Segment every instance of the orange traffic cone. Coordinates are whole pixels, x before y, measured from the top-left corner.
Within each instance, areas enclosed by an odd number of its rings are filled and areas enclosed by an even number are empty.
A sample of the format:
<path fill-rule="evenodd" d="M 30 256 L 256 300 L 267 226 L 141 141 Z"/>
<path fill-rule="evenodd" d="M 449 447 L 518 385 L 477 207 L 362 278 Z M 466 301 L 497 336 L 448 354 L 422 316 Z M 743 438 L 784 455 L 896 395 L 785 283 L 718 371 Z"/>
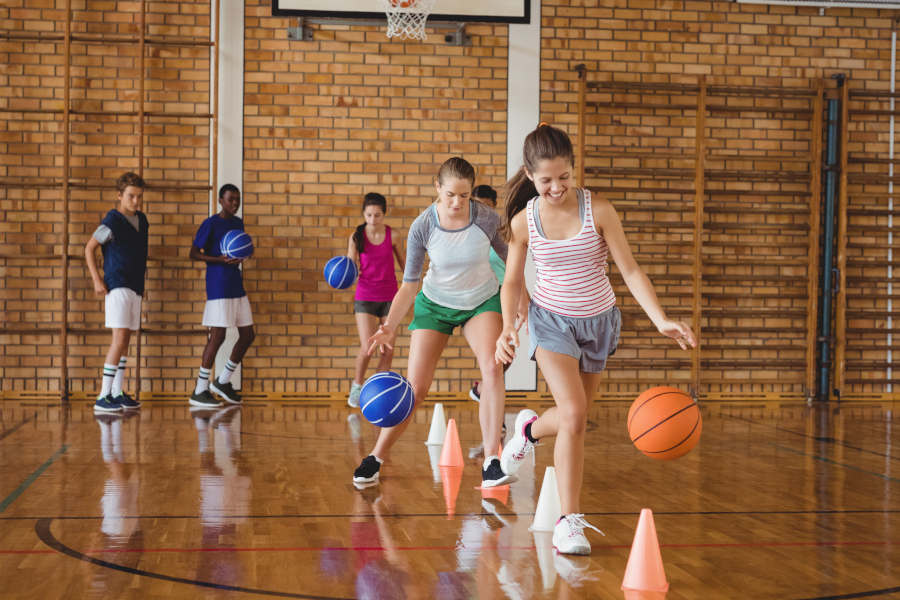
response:
<path fill-rule="evenodd" d="M 491 487 L 477 487 L 476 489 L 480 490 L 483 499 L 491 498 L 496 500 L 505 506 L 509 500 L 510 486 L 508 485 L 503 485 Z"/>
<path fill-rule="evenodd" d="M 667 592 L 669 587 L 665 574 L 651 509 L 646 508 L 641 510 L 640 516 L 625 572 L 622 585 L 622 590 L 635 590 L 655 592 Z"/>
<path fill-rule="evenodd" d="M 444 467 L 464 467 L 463 457 L 455 419 L 451 418 L 448 423 L 443 445 L 439 466 Z"/>
<path fill-rule="evenodd" d="M 455 506 L 461 483 L 463 469 L 460 467 L 440 467 L 443 491 L 448 518 L 454 517 L 455 512 Z"/>

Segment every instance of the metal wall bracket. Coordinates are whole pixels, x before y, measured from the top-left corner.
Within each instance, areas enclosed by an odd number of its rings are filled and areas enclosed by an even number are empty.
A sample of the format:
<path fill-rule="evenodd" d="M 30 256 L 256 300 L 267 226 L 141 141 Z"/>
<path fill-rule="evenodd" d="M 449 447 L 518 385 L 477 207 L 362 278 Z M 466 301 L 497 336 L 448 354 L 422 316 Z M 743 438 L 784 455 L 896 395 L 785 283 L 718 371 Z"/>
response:
<path fill-rule="evenodd" d="M 373 26 L 380 27 L 385 25 L 385 19 L 348 19 L 326 18 L 308 18 L 298 17 L 296 27 L 287 27 L 287 36 L 289 40 L 298 41 L 313 41 L 313 30 L 309 25 L 338 25 L 343 26 L 350 25 Z M 452 30 L 443 34 L 445 43 L 455 46 L 472 46 L 471 37 L 466 33 L 465 23 L 441 22 L 429 23 L 425 27 L 440 30 Z"/>
<path fill-rule="evenodd" d="M 465 27 L 465 23 L 458 23 L 454 32 L 444 34 L 444 41 L 449 44 L 455 46 L 471 46 L 472 44 L 471 37 L 466 32 Z"/>
<path fill-rule="evenodd" d="M 313 41 L 313 32 L 303 17 L 297 19 L 297 27 L 289 27 L 287 30 L 288 39 L 298 41 Z"/>

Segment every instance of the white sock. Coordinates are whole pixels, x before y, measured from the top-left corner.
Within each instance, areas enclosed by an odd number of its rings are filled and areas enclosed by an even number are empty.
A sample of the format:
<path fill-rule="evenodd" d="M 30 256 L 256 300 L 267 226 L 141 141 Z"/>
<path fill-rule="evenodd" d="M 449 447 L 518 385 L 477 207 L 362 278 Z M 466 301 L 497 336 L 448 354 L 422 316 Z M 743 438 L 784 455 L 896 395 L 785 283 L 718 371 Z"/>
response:
<path fill-rule="evenodd" d="M 121 357 L 118 366 L 112 385 L 111 392 L 112 396 L 116 397 L 122 394 L 123 390 L 124 373 L 126 368 L 127 361 L 127 357 Z"/>
<path fill-rule="evenodd" d="M 379 465 L 384 463 L 383 459 L 380 458 L 373 454 L 372 455 L 379 464 Z"/>
<path fill-rule="evenodd" d="M 483 465 L 483 469 L 487 469 L 490 465 L 493 459 L 499 459 L 500 458 L 496 455 L 492 455 L 487 457 L 486 457 L 484 462 Z"/>
<path fill-rule="evenodd" d="M 101 392 L 100 397 L 105 397 L 111 394 L 114 379 L 117 372 L 117 365 L 104 364 L 103 370 Z"/>
<path fill-rule="evenodd" d="M 218 377 L 217 382 L 224 385 L 228 383 L 236 368 L 239 364 L 233 362 L 229 359 L 226 363 L 223 371 Z"/>
<path fill-rule="evenodd" d="M 195 389 L 195 394 L 199 394 L 209 389 L 209 378 L 211 370 L 202 367 L 199 369 L 199 373 Z"/>

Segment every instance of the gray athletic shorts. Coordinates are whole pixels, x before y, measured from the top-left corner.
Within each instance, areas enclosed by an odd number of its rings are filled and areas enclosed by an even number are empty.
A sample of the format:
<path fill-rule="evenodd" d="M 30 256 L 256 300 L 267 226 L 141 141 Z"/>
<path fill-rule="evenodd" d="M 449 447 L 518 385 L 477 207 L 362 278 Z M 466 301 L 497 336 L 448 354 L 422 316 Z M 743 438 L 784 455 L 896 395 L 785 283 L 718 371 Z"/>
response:
<path fill-rule="evenodd" d="M 569 355 L 579 360 L 581 372 L 598 373 L 605 368 L 607 358 L 616 351 L 621 328 L 621 317 L 619 309 L 615 306 L 595 316 L 584 318 L 572 317 L 560 315 L 531 302 L 529 309 L 528 329 L 530 340 L 529 356 L 534 360 L 537 347 L 554 352 Z"/>

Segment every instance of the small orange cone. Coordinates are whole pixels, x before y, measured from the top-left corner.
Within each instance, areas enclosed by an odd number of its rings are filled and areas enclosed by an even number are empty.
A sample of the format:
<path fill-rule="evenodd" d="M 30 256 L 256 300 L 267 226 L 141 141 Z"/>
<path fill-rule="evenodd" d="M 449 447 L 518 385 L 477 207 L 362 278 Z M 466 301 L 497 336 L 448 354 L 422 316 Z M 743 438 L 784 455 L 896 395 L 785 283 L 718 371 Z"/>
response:
<path fill-rule="evenodd" d="M 655 592 L 667 592 L 669 587 L 665 574 L 651 509 L 646 508 L 641 510 L 640 516 L 625 572 L 622 585 L 622 590 L 635 590 Z"/>
<path fill-rule="evenodd" d="M 463 457 L 455 419 L 451 418 L 448 423 L 443 445 L 439 466 L 444 467 L 464 467 Z"/>
<path fill-rule="evenodd" d="M 481 487 L 475 488 L 480 490 L 483 499 L 491 498 L 496 500 L 504 505 L 506 505 L 509 499 L 510 487 L 507 483 L 507 485 L 503 485 L 491 487 Z"/>
<path fill-rule="evenodd" d="M 448 518 L 454 517 L 455 512 L 455 506 L 461 483 L 463 469 L 460 467 L 440 467 L 443 491 Z"/>

